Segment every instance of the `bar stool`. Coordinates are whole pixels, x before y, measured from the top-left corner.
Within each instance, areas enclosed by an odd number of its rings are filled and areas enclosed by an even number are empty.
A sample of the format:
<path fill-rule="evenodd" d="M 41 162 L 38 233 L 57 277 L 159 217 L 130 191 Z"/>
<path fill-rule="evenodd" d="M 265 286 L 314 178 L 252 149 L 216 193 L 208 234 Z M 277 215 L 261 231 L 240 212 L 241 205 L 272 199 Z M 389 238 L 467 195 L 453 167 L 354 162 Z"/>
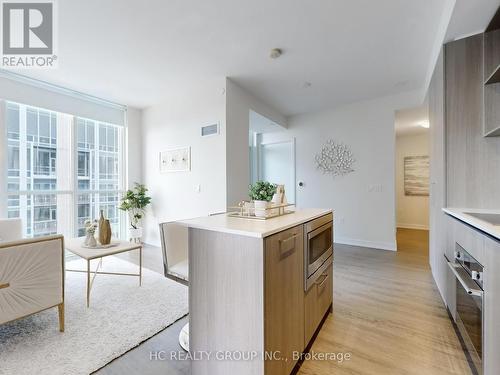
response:
<path fill-rule="evenodd" d="M 187 286 L 189 282 L 188 261 L 188 227 L 177 222 L 166 222 L 159 224 L 164 267 L 164 273 L 165 277 Z M 189 351 L 189 322 L 181 330 L 179 337 L 179 344 L 184 350 Z"/>

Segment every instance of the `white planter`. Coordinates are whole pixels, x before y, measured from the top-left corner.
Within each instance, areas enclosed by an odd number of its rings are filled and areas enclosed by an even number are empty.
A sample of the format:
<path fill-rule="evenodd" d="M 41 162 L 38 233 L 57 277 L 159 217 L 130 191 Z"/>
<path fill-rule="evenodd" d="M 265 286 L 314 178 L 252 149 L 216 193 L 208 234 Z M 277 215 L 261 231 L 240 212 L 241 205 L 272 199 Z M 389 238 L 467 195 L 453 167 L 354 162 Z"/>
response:
<path fill-rule="evenodd" d="M 255 212 L 255 216 L 258 217 L 266 217 L 268 213 L 266 209 L 269 206 L 269 202 L 265 201 L 257 200 L 254 201 Z"/>
<path fill-rule="evenodd" d="M 142 237 L 143 233 L 143 229 L 142 227 L 138 227 L 136 228 L 129 228 L 129 238 L 132 239 L 139 239 Z"/>

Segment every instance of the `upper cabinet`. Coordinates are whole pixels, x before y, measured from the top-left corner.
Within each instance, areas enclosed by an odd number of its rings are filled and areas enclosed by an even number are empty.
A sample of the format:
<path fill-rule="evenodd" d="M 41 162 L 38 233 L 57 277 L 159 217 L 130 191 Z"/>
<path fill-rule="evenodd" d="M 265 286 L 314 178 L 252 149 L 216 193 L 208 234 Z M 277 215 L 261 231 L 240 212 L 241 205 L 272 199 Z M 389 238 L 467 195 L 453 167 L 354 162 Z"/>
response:
<path fill-rule="evenodd" d="M 484 34 L 483 48 L 484 50 L 484 67 L 483 71 L 484 85 L 484 136 L 500 136 L 500 11 L 497 11 L 487 28 Z"/>

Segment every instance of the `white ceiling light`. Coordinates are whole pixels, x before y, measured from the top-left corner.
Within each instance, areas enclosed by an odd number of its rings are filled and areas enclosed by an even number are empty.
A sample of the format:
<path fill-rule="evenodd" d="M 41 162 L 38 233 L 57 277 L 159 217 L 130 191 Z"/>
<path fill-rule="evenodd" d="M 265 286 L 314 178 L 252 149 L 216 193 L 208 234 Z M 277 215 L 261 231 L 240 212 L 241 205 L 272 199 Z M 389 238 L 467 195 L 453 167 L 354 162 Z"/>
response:
<path fill-rule="evenodd" d="M 423 128 L 429 128 L 430 126 L 429 122 L 427 121 L 419 121 L 421 122 L 417 122 L 416 125 Z"/>
<path fill-rule="evenodd" d="M 279 48 L 275 48 L 270 51 L 270 58 L 275 59 L 279 58 L 282 54 L 282 50 Z"/>

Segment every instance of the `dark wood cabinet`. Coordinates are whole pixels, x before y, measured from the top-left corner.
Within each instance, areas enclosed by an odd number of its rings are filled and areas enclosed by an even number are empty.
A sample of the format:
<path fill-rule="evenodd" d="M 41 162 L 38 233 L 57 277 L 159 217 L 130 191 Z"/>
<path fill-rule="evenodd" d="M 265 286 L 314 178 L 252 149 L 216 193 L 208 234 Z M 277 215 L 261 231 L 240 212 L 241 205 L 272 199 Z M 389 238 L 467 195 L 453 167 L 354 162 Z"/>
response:
<path fill-rule="evenodd" d="M 484 37 L 483 44 L 483 65 L 484 115 L 484 129 L 483 127 L 484 136 L 500 136 L 500 14 L 498 11 L 491 21 L 483 36 Z"/>
<path fill-rule="evenodd" d="M 498 192 L 500 185 L 500 143 L 499 137 L 483 137 L 483 34 L 479 34 L 449 43 L 445 47 L 445 86 L 446 168 L 446 207 L 461 207 L 484 208 L 500 207 L 500 196 Z"/>

